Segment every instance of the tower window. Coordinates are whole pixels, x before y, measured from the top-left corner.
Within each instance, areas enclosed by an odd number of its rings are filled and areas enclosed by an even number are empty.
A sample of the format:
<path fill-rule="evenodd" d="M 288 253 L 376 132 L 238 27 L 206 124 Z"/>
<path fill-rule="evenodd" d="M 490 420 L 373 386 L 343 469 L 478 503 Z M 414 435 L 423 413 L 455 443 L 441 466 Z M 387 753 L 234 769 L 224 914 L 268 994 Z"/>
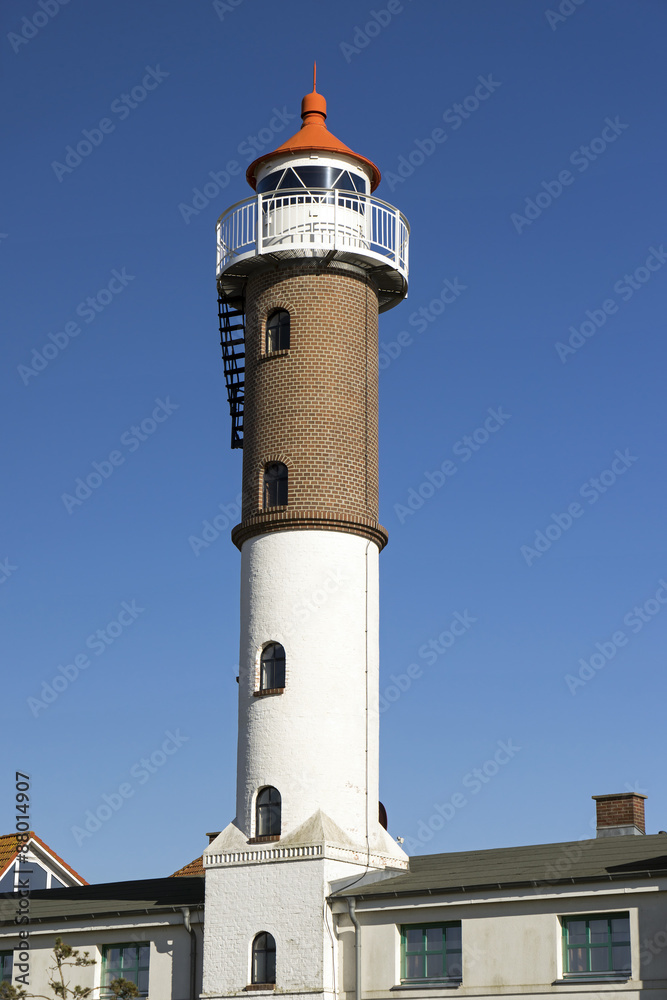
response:
<path fill-rule="evenodd" d="M 260 659 L 260 690 L 264 691 L 274 689 L 285 688 L 285 651 L 282 645 L 278 643 L 269 643 L 262 651 Z"/>
<path fill-rule="evenodd" d="M 266 465 L 264 472 L 263 495 L 263 506 L 265 510 L 275 506 L 287 505 L 288 499 L 288 469 L 283 463 L 277 462 L 273 462 Z"/>
<path fill-rule="evenodd" d="M 280 309 L 275 311 L 268 317 L 266 328 L 266 342 L 265 347 L 266 353 L 289 349 L 290 345 L 290 314 L 286 310 Z"/>
<path fill-rule="evenodd" d="M 266 786 L 259 791 L 256 802 L 256 837 L 280 836 L 281 828 L 281 796 L 277 789 L 271 786 Z"/>
<path fill-rule="evenodd" d="M 252 946 L 252 961 L 251 980 L 252 984 L 264 984 L 271 985 L 276 983 L 276 945 L 273 936 L 266 932 L 261 932 L 254 938 Z"/>

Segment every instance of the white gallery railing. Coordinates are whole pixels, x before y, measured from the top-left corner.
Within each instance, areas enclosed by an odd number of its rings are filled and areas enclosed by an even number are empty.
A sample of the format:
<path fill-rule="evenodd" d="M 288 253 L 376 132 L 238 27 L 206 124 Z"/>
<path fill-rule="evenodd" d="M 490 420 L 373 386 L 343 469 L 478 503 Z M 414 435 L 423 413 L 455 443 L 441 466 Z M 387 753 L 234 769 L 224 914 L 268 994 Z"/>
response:
<path fill-rule="evenodd" d="M 236 262 L 253 256 L 289 250 L 330 250 L 348 252 L 378 263 L 393 266 L 407 279 L 408 267 L 409 226 L 406 219 L 396 208 L 372 196 L 340 190 L 317 188 L 300 188 L 262 193 L 233 205 L 219 219 L 217 225 L 217 271 L 218 277 Z"/>

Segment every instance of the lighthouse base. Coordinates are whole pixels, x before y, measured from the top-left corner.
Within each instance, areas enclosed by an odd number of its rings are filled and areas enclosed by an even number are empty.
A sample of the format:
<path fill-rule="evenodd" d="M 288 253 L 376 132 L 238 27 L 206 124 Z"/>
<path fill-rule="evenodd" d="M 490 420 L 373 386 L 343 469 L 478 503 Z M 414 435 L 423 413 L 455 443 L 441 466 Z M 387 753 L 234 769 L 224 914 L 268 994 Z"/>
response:
<path fill-rule="evenodd" d="M 204 976 L 202 998 L 236 997 L 249 992 L 271 992 L 320 1000 L 338 995 L 337 969 L 339 965 L 338 944 L 328 900 L 334 882 L 336 891 L 368 875 L 382 878 L 408 867 L 408 857 L 380 826 L 370 839 L 374 846 L 385 850 L 370 855 L 339 843 L 344 834 L 325 816 L 319 812 L 302 826 L 300 836 L 287 837 L 275 844 L 251 845 L 234 824 L 229 824 L 204 853 L 206 876 L 206 916 L 204 946 Z M 252 983 L 252 945 L 256 936 L 264 932 L 271 934 L 276 944 L 276 985 L 262 990 L 262 983 Z M 307 844 L 306 832 L 320 834 Z M 321 839 L 326 832 L 333 840 Z"/>

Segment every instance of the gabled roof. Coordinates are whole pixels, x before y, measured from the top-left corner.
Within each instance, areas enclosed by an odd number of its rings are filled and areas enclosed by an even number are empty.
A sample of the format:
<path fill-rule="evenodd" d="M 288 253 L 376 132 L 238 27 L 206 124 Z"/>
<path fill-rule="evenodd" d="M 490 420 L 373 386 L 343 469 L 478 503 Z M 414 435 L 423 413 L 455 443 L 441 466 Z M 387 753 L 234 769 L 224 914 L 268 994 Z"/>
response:
<path fill-rule="evenodd" d="M 168 877 L 163 878 L 67 887 L 58 889 L 32 891 L 30 897 L 30 923 L 55 919 L 82 918 L 93 918 L 134 912 L 143 914 L 153 912 L 178 910 L 183 906 L 204 906 L 204 879 L 200 877 L 175 879 Z M 14 926 L 15 903 L 8 919 L 0 923 L 5 932 Z M 0 894 L 0 900 L 11 901 L 15 898 L 11 893 Z"/>
<path fill-rule="evenodd" d="M 0 835 L 0 879 L 18 856 L 19 844 L 23 842 L 23 837 L 19 843 L 19 834 Z M 46 855 L 45 860 L 53 859 L 68 872 L 79 882 L 84 885 L 89 884 L 84 879 L 32 831 L 28 831 L 28 847 L 33 843 L 39 847 L 38 853 Z"/>
<path fill-rule="evenodd" d="M 335 895 L 371 898 L 500 889 L 508 887 L 534 887 L 579 882 L 602 881 L 667 875 L 667 833 L 645 836 L 615 836 L 561 843 L 411 857 L 408 872 L 338 891 Z"/>
<path fill-rule="evenodd" d="M 204 875 L 203 856 L 200 856 L 175 872 L 170 876 L 171 878 L 197 876 L 203 877 Z"/>

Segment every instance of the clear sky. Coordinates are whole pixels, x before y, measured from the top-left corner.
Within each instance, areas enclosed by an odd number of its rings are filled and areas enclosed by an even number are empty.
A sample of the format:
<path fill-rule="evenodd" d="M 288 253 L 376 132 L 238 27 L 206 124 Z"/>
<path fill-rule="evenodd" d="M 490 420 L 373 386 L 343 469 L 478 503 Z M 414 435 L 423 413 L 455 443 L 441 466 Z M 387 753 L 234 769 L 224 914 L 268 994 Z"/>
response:
<path fill-rule="evenodd" d="M 443 0 L 364 3 L 246 0 L 86 4 L 79 0 L 6 0 L 2 38 L 5 88 L 2 216 L 4 469 L 0 599 L 4 620 L 2 833 L 14 829 L 14 770 L 32 774 L 32 827 L 90 882 L 167 875 L 201 853 L 207 831 L 221 829 L 234 815 L 238 638 L 239 555 L 225 529 L 205 547 L 192 544 L 223 506 L 233 505 L 240 488 L 241 452 L 232 452 L 215 305 L 215 220 L 225 208 L 249 195 L 244 167 L 293 133 L 315 59 L 333 134 L 379 164 L 385 178 L 376 194 L 402 209 L 412 226 L 409 300 L 381 318 L 381 517 L 391 540 L 381 559 L 382 789 L 391 828 L 416 854 L 575 839 L 591 833 L 592 795 L 637 789 L 646 793 L 649 832 L 667 828 L 664 725 L 667 555 L 664 526 L 665 452 L 664 330 L 667 232 L 665 225 L 664 62 L 667 10 L 662 0 L 553 0 Z M 99 485 L 77 499 L 76 482 L 97 471 Z M 106 804 L 99 830 L 86 836 L 85 819 Z"/>

